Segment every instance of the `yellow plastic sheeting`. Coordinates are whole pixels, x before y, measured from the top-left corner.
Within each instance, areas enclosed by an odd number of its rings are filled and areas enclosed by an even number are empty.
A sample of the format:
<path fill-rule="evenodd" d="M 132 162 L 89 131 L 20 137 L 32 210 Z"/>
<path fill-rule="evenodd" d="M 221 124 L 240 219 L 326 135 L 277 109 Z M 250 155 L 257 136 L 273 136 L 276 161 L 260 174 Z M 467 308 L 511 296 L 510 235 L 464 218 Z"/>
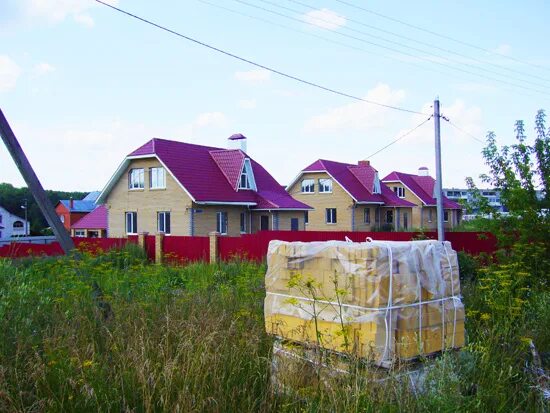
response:
<path fill-rule="evenodd" d="M 311 243 L 272 241 L 269 247 L 267 261 L 265 315 L 267 333 L 296 342 L 319 345 L 327 349 L 372 358 L 380 365 L 388 365 L 396 358 L 410 358 L 464 345 L 464 308 L 460 299 L 460 288 L 457 256 L 450 244 L 433 241 L 348 243 L 335 241 Z"/>

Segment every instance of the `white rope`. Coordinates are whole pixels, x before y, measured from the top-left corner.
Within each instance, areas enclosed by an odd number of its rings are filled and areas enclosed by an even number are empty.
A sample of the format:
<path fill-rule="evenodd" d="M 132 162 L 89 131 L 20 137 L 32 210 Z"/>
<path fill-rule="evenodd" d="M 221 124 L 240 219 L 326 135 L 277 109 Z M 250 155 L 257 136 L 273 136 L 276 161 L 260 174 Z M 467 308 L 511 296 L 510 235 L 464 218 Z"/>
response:
<path fill-rule="evenodd" d="M 450 274 L 451 290 L 451 295 L 454 296 L 454 279 L 453 275 L 454 275 L 450 258 L 448 251 L 446 247 L 446 243 L 444 241 L 443 245 L 446 255 L 449 267 Z M 456 303 L 453 299 L 453 302 L 454 316 L 453 323 L 452 348 L 456 347 L 455 346 L 456 326 L 457 310 Z"/>

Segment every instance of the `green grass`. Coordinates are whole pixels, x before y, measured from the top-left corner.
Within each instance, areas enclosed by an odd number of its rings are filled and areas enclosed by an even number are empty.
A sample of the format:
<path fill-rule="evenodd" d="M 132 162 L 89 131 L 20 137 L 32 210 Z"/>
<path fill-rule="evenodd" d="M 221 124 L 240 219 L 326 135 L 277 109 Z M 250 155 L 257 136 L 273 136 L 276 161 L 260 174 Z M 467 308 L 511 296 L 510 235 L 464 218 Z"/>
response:
<path fill-rule="evenodd" d="M 535 411 L 542 408 L 538 393 L 530 387 L 534 383 L 524 368 L 529 355 L 523 339 L 532 337 L 541 352 L 548 352 L 550 316 L 548 293 L 532 294 L 514 323 L 480 316 L 486 302 L 479 298 L 479 282 L 473 275 L 464 281 L 465 302 L 469 313 L 481 309 L 467 320 L 471 343 L 461 352 L 449 352 L 437 360 L 427 379 L 426 392 L 416 398 L 407 386 L 395 379 L 384 385 L 369 382 L 362 372 L 335 379 L 329 385 L 305 387 L 289 394 L 276 394 L 270 385 L 272 339 L 265 334 L 263 321 L 264 267 L 243 260 L 216 265 L 199 263 L 181 267 L 149 265 L 139 250 L 128 249 L 95 257 L 20 260 L 16 262 L 0 261 L 0 411 L 56 412 L 61 411 L 144 411 L 206 411 L 223 412 L 278 411 Z"/>

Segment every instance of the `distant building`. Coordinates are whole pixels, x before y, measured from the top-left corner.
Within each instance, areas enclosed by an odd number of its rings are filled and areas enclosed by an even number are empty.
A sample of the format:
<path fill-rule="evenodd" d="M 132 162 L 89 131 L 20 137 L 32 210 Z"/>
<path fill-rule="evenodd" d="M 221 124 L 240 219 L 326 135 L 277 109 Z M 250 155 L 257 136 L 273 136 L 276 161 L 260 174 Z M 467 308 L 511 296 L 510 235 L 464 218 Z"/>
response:
<path fill-rule="evenodd" d="M 24 236 L 29 235 L 30 229 L 30 221 L 25 221 L 25 219 L 11 213 L 4 208 L 0 206 L 0 239 L 8 239 L 13 237 Z"/>
<path fill-rule="evenodd" d="M 107 230 L 108 228 L 108 212 L 105 206 L 101 205 L 96 207 L 93 211 L 88 214 L 71 226 L 71 235 L 75 237 L 104 238 L 108 236 Z"/>
<path fill-rule="evenodd" d="M 460 188 L 446 188 L 442 190 L 446 197 L 456 202 L 465 202 L 472 205 L 473 200 L 473 196 L 472 192 L 468 189 Z M 500 190 L 496 189 L 479 189 L 480 195 L 488 200 L 489 205 L 499 212 L 508 212 L 505 206 L 501 203 Z M 478 211 L 475 207 L 472 212 L 473 214 L 477 214 Z"/>
<path fill-rule="evenodd" d="M 67 200 L 60 200 L 55 207 L 56 214 L 58 215 L 66 230 L 70 232 L 72 225 L 74 224 L 96 208 L 95 201 L 99 195 L 98 191 L 89 193 L 83 200 L 75 200 L 71 199 Z"/>

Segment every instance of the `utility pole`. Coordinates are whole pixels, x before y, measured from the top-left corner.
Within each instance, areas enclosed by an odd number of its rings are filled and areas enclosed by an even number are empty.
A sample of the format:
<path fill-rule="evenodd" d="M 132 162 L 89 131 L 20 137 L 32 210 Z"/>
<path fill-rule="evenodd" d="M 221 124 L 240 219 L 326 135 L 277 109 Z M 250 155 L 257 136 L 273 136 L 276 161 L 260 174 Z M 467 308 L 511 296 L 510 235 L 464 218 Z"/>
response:
<path fill-rule="evenodd" d="M 66 254 L 75 248 L 73 241 L 63 226 L 45 192 L 41 184 L 10 126 L 1 109 L 0 110 L 0 134 L 9 152 L 17 166 L 40 209 L 54 233 L 61 247 Z"/>
<path fill-rule="evenodd" d="M 442 242 L 445 240 L 443 224 L 443 209 L 442 186 L 441 156 L 440 124 L 440 103 L 438 97 L 434 102 L 434 115 L 435 137 L 436 174 L 435 189 L 435 195 L 437 203 L 437 209 L 436 213 L 437 221 L 437 225 L 438 241 Z"/>

